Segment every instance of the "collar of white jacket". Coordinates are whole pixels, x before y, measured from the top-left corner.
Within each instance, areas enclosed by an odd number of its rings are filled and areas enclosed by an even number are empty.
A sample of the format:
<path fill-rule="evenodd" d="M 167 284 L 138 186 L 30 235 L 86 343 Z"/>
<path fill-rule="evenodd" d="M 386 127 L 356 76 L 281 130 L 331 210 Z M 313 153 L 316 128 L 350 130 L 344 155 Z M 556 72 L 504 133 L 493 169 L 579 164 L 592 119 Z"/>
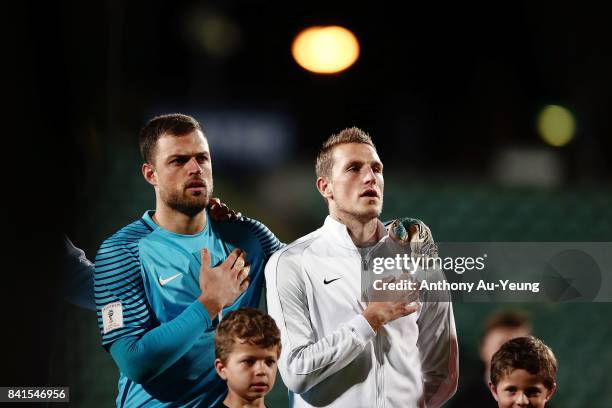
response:
<path fill-rule="evenodd" d="M 330 214 L 325 219 L 324 225 L 322 227 L 325 233 L 325 236 L 334 244 L 349 250 L 358 251 L 358 249 L 351 238 L 346 225 L 333 218 Z M 389 237 L 389 235 L 383 223 L 377 219 L 377 229 L 378 237 L 380 237 L 378 242 L 386 241 Z"/>

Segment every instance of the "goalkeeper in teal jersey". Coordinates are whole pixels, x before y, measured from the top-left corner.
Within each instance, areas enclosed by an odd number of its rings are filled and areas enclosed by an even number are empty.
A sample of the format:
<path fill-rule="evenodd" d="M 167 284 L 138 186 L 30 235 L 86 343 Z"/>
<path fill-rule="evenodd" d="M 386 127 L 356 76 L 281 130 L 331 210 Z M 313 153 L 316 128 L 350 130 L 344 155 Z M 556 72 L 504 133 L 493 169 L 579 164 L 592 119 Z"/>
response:
<path fill-rule="evenodd" d="M 156 190 L 156 210 L 146 212 L 141 218 L 120 230 L 102 243 L 95 260 L 94 289 L 98 319 L 103 345 L 111 354 L 120 370 L 119 391 L 116 402 L 118 407 L 208 407 L 222 401 L 227 391 L 225 384 L 214 371 L 214 328 L 223 314 L 240 307 L 256 307 L 260 300 L 265 262 L 282 244 L 266 227 L 257 221 L 246 218 L 218 223 L 211 220 L 206 210 L 213 188 L 211 158 L 207 141 L 196 120 L 186 115 L 174 114 L 154 118 L 143 129 L 140 136 L 140 148 L 145 162 L 142 167 L 143 176 Z"/>

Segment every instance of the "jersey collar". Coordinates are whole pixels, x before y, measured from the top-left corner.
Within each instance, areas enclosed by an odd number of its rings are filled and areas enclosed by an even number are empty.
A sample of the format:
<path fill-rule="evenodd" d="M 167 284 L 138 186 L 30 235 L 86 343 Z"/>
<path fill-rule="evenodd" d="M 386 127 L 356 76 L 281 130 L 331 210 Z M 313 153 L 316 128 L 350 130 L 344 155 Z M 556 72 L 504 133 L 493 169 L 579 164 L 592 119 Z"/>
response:
<path fill-rule="evenodd" d="M 155 210 L 147 210 L 142 216 L 141 220 L 150 227 L 152 231 L 156 231 L 171 235 L 185 237 L 198 237 L 208 233 L 210 226 L 211 220 L 208 212 L 208 208 L 205 208 L 207 220 L 206 225 L 202 231 L 198 233 L 191 235 L 179 234 L 165 229 L 157 224 L 152 218 L 155 213 Z"/>
<path fill-rule="evenodd" d="M 328 215 L 325 220 L 322 230 L 332 243 L 341 247 L 357 251 L 357 248 L 350 236 L 346 226 L 329 215 Z M 388 238 L 388 232 L 382 222 L 377 219 L 377 225 L 379 240 L 378 242 L 382 242 Z"/>

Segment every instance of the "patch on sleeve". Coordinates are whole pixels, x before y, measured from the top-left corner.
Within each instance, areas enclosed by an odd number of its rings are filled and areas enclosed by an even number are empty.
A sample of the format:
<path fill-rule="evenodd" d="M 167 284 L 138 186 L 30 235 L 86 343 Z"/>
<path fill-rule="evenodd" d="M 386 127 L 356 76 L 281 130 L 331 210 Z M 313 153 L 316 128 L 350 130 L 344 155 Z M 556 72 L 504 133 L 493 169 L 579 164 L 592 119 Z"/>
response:
<path fill-rule="evenodd" d="M 115 302 L 105 305 L 102 309 L 103 330 L 104 334 L 116 329 L 120 328 L 124 326 L 123 317 L 123 312 L 122 305 L 120 301 Z"/>

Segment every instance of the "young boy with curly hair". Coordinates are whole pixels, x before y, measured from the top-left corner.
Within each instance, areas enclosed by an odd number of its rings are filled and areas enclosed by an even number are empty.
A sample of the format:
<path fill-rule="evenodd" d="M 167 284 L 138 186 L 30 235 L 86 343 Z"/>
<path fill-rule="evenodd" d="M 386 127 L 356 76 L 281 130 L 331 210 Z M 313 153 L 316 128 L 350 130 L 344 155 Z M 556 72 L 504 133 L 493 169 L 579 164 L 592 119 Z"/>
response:
<path fill-rule="evenodd" d="M 489 388 L 500 408 L 513 408 L 524 407 L 543 408 L 556 390 L 556 383 L 557 361 L 551 349 L 540 340 L 532 336 L 526 337 L 520 337 L 507 341 L 493 356 L 491 362 L 491 380 L 489 384 Z"/>
<path fill-rule="evenodd" d="M 215 350 L 216 354 L 215 367 L 220 377 L 227 382 L 228 394 L 224 401 L 215 406 L 222 408 L 264 408 L 264 397 L 273 387 L 276 378 L 277 364 L 281 349 L 280 332 L 272 317 L 256 309 L 248 308 L 242 308 L 225 315 L 216 330 L 215 341 Z"/>

